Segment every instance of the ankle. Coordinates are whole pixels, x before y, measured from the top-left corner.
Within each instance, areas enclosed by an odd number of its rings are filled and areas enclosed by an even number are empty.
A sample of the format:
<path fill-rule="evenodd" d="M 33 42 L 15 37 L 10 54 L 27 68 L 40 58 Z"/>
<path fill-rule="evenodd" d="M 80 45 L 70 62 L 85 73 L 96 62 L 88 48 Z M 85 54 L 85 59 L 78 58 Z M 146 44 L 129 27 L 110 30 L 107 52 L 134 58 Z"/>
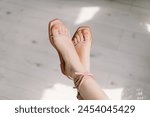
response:
<path fill-rule="evenodd" d="M 78 74 L 76 73 L 84 73 L 89 72 L 87 70 L 82 67 L 82 68 L 77 70 L 72 73 L 72 78 L 74 79 L 78 77 Z"/>

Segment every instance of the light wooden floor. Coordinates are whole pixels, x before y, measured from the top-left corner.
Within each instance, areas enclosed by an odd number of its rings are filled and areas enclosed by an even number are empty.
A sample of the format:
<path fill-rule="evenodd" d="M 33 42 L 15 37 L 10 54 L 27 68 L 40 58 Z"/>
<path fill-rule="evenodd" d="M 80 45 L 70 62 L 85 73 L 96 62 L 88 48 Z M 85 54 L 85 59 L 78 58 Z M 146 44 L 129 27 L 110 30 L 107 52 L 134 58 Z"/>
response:
<path fill-rule="evenodd" d="M 79 26 L 76 22 L 83 9 L 99 9 L 91 19 L 80 24 L 81 25 L 88 25 L 92 27 L 93 35 L 93 43 L 91 57 L 91 70 L 95 75 L 99 83 L 106 91 L 112 99 L 150 99 L 150 45 L 150 0 L 0 0 L 0 99 L 75 99 L 76 91 L 72 89 L 73 83 L 64 77 L 61 73 L 59 67 L 59 60 L 56 52 L 48 42 L 47 26 L 49 21 L 57 17 L 63 20 L 70 30 L 72 34 L 76 29 Z"/>

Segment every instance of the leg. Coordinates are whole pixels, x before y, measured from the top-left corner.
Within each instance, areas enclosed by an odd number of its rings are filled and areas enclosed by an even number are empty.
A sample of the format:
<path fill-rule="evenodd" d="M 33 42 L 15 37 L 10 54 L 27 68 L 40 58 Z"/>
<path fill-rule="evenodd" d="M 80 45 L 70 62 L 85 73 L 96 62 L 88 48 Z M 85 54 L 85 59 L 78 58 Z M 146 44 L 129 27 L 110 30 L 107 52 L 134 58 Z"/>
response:
<path fill-rule="evenodd" d="M 92 36 L 90 28 L 87 26 L 82 26 L 78 28 L 74 35 L 72 39 L 72 41 L 75 47 L 77 53 L 79 57 L 82 64 L 86 70 L 86 71 L 90 72 L 90 53 L 92 38 Z M 78 92 L 77 98 L 80 100 L 84 100 L 84 99 Z"/>
<path fill-rule="evenodd" d="M 75 33 L 72 39 L 72 41 L 74 45 L 78 55 L 82 64 L 86 70 L 86 71 L 90 72 L 90 52 L 92 40 L 92 36 L 90 28 L 86 26 L 81 26 L 83 27 L 79 27 Z"/>
<path fill-rule="evenodd" d="M 79 84 L 78 88 L 77 86 L 78 91 L 83 99 L 88 100 L 102 100 L 109 99 L 107 95 L 106 95 L 102 89 L 98 84 L 94 78 L 92 77 L 94 76 L 86 75 L 82 82 L 79 82 L 83 84 Z"/>
<path fill-rule="evenodd" d="M 75 79 L 79 78 L 79 75 L 75 73 L 78 72 L 87 72 L 81 63 L 76 51 L 73 44 L 72 43 L 70 39 L 70 36 L 67 29 L 61 21 L 57 20 L 53 20 L 49 25 L 49 31 L 50 41 L 52 44 L 56 49 L 59 55 L 62 66 L 63 72 L 64 74 L 71 77 L 75 80 Z M 86 78 L 82 83 L 80 87 L 78 90 L 81 94 L 81 96 L 85 99 L 107 99 L 102 90 L 98 85 L 94 79 L 92 78 Z"/>
<path fill-rule="evenodd" d="M 80 61 L 76 51 L 73 44 L 72 43 L 70 35 L 68 30 L 65 26 L 60 20 L 56 19 L 52 21 L 49 24 L 49 38 L 51 43 L 57 51 L 60 59 L 61 64 L 61 68 L 63 72 L 66 76 L 68 76 L 72 77 L 72 78 L 76 76 L 75 73 L 75 72 L 80 71 L 85 71 Z"/>

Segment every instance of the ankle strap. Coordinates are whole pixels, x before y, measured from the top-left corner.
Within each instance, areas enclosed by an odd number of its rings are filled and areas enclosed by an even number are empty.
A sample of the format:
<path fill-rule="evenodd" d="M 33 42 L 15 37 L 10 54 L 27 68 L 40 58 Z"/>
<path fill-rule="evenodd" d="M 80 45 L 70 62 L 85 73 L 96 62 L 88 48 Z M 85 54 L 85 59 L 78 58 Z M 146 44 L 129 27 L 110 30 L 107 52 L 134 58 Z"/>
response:
<path fill-rule="evenodd" d="M 81 84 L 83 83 L 84 79 L 89 78 L 93 78 L 93 74 L 92 74 L 88 72 L 76 72 L 74 73 L 78 76 L 75 78 L 74 77 L 74 81 L 75 87 L 74 88 L 80 89 Z M 89 77 L 90 76 L 92 77 Z"/>
<path fill-rule="evenodd" d="M 80 72 L 75 72 L 76 75 L 78 75 L 75 79 L 74 77 L 74 81 L 75 87 L 73 88 L 77 88 L 79 91 L 81 84 L 82 86 L 82 84 L 84 80 L 84 79 L 88 78 L 95 78 L 92 76 L 94 75 L 88 72 L 82 72 L 84 73 Z M 83 100 L 83 99 L 79 92 L 77 92 L 77 99 L 82 100 Z M 89 76 L 90 76 L 91 77 L 89 77 Z"/>

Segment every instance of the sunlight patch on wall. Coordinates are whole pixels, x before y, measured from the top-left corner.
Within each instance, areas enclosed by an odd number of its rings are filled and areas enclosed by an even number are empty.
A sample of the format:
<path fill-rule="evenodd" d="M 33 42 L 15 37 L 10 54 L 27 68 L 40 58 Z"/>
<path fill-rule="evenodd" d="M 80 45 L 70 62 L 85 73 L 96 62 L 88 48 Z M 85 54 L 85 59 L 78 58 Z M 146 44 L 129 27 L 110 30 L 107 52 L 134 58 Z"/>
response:
<path fill-rule="evenodd" d="M 144 24 L 146 25 L 148 32 L 150 32 L 150 24 L 146 24 L 148 23 Z"/>
<path fill-rule="evenodd" d="M 66 84 L 56 83 L 54 86 L 49 88 L 45 89 L 41 98 L 41 100 L 58 100 L 56 99 L 60 100 L 58 99 L 65 100 L 76 100 L 76 96 L 77 92 L 76 89 L 73 89 L 72 86 L 64 85 Z M 121 99 L 121 95 L 122 95 L 123 88 L 119 88 L 115 89 L 103 89 L 106 94 L 111 98 L 109 99 L 119 100 Z"/>
<path fill-rule="evenodd" d="M 110 98 L 111 99 L 117 100 L 121 100 L 121 96 L 123 89 L 124 88 L 119 88 L 115 89 L 104 89 L 104 91 Z"/>
<path fill-rule="evenodd" d="M 56 99 L 60 100 L 59 99 L 65 100 L 69 100 L 72 99 L 70 100 L 74 99 L 72 100 L 76 99 L 76 94 L 77 94 L 76 90 L 71 87 L 73 86 L 68 86 L 64 84 L 58 83 L 56 83 L 53 87 L 45 89 L 42 96 L 41 100 L 58 100 Z"/>
<path fill-rule="evenodd" d="M 82 7 L 76 21 L 75 22 L 76 25 L 78 25 L 87 21 L 91 20 L 100 9 L 100 8 L 96 6 L 97 7 Z"/>

